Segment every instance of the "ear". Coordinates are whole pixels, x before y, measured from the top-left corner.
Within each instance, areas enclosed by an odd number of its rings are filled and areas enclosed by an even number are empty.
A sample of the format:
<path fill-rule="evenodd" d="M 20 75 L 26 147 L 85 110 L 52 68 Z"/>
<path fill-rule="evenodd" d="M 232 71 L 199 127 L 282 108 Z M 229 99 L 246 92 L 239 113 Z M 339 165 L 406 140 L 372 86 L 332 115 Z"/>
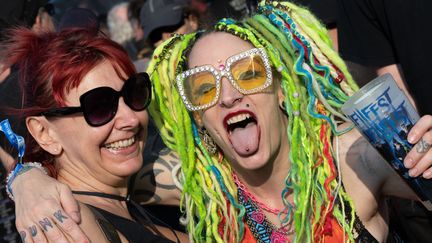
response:
<path fill-rule="evenodd" d="M 197 111 L 196 111 L 192 113 L 193 118 L 195 122 L 198 127 L 198 128 L 202 128 L 204 126 L 203 123 L 201 113 Z"/>
<path fill-rule="evenodd" d="M 52 134 L 52 130 L 49 123 L 42 117 L 27 117 L 26 120 L 26 125 L 28 130 L 31 135 L 42 148 L 49 153 L 53 155 L 59 155 L 62 151 L 62 147 L 60 143 L 53 138 Z"/>
<path fill-rule="evenodd" d="M 281 87 L 279 85 L 277 89 L 278 98 L 278 102 L 280 107 L 284 109 L 285 109 L 284 104 L 285 98 L 285 94 L 283 92 Z"/>
<path fill-rule="evenodd" d="M 32 30 L 34 30 L 36 32 L 40 32 L 40 31 L 42 28 L 42 19 L 40 14 L 38 14 L 35 19 L 33 26 L 32 25 Z"/>
<path fill-rule="evenodd" d="M 193 31 L 197 31 L 198 29 L 198 17 L 196 15 L 192 14 L 190 14 L 187 18 L 187 22 L 188 20 L 189 24 Z"/>

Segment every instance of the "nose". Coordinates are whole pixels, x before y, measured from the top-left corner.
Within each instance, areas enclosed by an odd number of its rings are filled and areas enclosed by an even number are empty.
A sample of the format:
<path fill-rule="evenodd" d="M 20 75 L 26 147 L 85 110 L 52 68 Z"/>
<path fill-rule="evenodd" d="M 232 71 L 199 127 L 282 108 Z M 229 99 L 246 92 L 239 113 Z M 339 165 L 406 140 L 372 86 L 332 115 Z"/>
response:
<path fill-rule="evenodd" d="M 115 127 L 120 130 L 124 129 L 133 128 L 137 127 L 139 124 L 139 120 L 137 115 L 136 112 L 131 109 L 124 101 L 123 97 L 122 96 L 119 100 L 118 108 L 117 113 L 114 119 L 115 119 Z"/>
<path fill-rule="evenodd" d="M 221 81 L 221 92 L 219 100 L 219 105 L 222 107 L 228 108 L 232 107 L 237 103 L 241 102 L 241 100 L 245 96 L 241 93 L 235 88 L 233 86 L 229 81 L 229 80 L 224 77 Z"/>

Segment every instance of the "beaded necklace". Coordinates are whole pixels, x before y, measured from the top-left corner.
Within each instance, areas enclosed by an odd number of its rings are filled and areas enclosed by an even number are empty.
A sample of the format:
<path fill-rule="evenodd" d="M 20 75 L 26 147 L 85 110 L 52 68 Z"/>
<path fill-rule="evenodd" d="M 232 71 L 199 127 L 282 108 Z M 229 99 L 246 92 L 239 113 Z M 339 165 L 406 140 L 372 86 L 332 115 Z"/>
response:
<path fill-rule="evenodd" d="M 263 211 L 266 211 L 276 215 L 283 212 L 290 213 L 291 207 L 286 210 L 280 210 L 270 207 L 264 203 L 260 202 L 252 193 L 250 193 L 246 186 L 239 180 L 237 175 L 234 172 L 233 175 L 234 182 L 237 184 L 239 201 L 245 208 L 246 212 L 245 221 L 257 242 L 262 243 L 290 243 L 289 236 L 292 232 L 291 228 L 291 224 L 292 220 L 290 219 L 287 224 L 278 227 L 269 221 L 266 217 Z"/>
<path fill-rule="evenodd" d="M 270 207 L 256 198 L 252 193 L 250 193 L 246 186 L 239 180 L 238 176 L 234 173 L 232 173 L 233 179 L 239 190 L 241 190 L 246 197 L 251 199 L 257 206 L 263 210 L 271 213 L 275 215 L 277 215 L 282 212 L 287 210 L 282 209 L 282 210 Z"/>

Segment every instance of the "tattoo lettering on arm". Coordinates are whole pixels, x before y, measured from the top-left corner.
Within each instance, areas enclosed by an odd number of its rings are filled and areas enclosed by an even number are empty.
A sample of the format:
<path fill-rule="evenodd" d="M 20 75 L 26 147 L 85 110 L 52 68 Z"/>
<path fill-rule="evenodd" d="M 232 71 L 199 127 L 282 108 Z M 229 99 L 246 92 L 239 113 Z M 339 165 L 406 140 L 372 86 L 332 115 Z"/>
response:
<path fill-rule="evenodd" d="M 53 228 L 52 224 L 49 220 L 48 218 L 44 218 L 43 220 L 39 221 L 39 223 L 42 228 L 45 232 L 47 232 L 49 228 L 48 229 L 48 225 L 50 228 Z"/>
<path fill-rule="evenodd" d="M 64 216 L 61 211 L 62 210 L 58 210 L 58 211 L 54 213 L 54 217 L 60 222 L 61 222 L 62 224 L 64 219 L 68 219 L 68 217 Z"/>
<path fill-rule="evenodd" d="M 30 232 L 32 237 L 35 237 L 37 234 L 37 229 L 35 225 L 31 226 L 30 225 L 29 230 Z"/>

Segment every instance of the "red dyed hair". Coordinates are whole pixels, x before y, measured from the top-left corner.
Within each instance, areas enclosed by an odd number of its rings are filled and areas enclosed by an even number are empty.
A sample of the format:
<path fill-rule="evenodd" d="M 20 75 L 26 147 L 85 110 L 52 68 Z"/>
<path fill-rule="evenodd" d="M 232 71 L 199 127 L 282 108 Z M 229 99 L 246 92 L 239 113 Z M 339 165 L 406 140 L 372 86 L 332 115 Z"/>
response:
<path fill-rule="evenodd" d="M 11 31 L 7 42 L 3 44 L 2 49 L 5 66 L 15 66 L 19 72 L 19 79 L 23 95 L 23 108 L 20 112 L 22 117 L 32 116 L 49 109 L 64 106 L 64 96 L 72 89 L 77 87 L 86 74 L 103 61 L 109 61 L 113 66 L 118 76 L 125 80 L 136 72 L 135 67 L 122 47 L 102 34 L 90 30 L 75 28 L 67 29 L 57 33 L 35 33 L 25 28 L 20 28 Z M 25 161 L 41 161 L 45 163 L 53 163 L 53 156 L 42 149 L 31 136 L 27 133 Z M 123 78 L 122 72 L 127 76 Z"/>

